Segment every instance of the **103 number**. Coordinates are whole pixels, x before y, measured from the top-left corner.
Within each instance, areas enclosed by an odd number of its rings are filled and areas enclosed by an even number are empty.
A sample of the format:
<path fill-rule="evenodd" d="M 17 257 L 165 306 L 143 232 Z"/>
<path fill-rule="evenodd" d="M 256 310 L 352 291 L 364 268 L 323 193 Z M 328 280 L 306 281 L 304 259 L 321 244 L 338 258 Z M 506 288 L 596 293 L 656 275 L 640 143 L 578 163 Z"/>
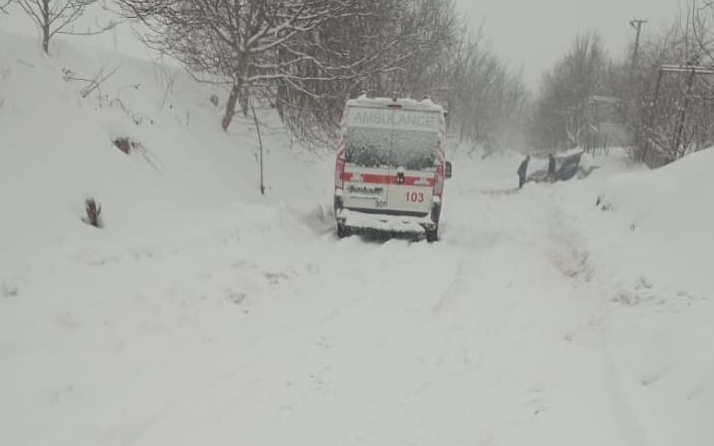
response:
<path fill-rule="evenodd" d="M 424 193 L 422 192 L 418 192 L 412 191 L 414 192 L 406 192 L 406 196 L 407 202 L 420 203 L 424 202 L 425 198 Z"/>

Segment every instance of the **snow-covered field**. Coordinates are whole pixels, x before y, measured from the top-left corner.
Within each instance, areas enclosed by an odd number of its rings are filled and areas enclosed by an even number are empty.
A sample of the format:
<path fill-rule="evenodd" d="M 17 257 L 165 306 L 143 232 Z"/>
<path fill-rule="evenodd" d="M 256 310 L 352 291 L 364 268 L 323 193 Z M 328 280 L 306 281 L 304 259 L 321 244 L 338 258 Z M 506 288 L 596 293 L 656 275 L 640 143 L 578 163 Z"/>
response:
<path fill-rule="evenodd" d="M 274 123 L 266 142 L 267 197 L 259 195 L 254 129 L 238 121 L 226 135 L 219 128 L 221 109 L 210 103 L 211 86 L 193 84 L 185 74 L 148 62 L 66 45 L 52 59 L 39 56 L 34 40 L 0 33 L 0 421 L 0 444 L 5 445 L 445 445 L 711 445 L 714 438 L 714 276 L 714 208 L 711 204 L 713 149 L 652 173 L 631 165 L 622 154 L 596 158 L 597 169 L 588 179 L 515 189 L 519 156 L 503 151 L 483 159 L 452 151 L 455 177 L 446 184 L 441 242 L 336 238 L 330 213 L 333 154 L 312 153 L 293 145 Z M 101 88 L 103 97 L 80 95 L 87 83 L 63 79 L 64 69 L 89 78 L 104 65 L 120 68 Z M 103 205 L 104 230 L 81 223 L 85 197 L 93 196 Z M 111 144 L 120 135 L 136 139 L 145 148 L 127 156 Z M 276 123 L 268 110 L 262 118 Z"/>

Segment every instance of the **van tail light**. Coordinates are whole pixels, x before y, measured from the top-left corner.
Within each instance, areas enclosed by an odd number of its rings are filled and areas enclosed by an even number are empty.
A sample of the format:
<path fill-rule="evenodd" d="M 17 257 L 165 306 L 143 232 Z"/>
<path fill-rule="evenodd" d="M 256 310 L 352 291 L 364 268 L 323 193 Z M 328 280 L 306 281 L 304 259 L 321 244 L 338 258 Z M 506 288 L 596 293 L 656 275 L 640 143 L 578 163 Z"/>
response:
<path fill-rule="evenodd" d="M 345 168 L 345 164 L 344 149 L 340 149 L 338 153 L 336 161 L 335 176 L 335 188 L 343 188 L 344 186 Z"/>
<path fill-rule="evenodd" d="M 440 198 L 443 192 L 444 182 L 444 164 L 439 164 L 436 169 L 436 173 L 434 178 L 433 195 Z"/>

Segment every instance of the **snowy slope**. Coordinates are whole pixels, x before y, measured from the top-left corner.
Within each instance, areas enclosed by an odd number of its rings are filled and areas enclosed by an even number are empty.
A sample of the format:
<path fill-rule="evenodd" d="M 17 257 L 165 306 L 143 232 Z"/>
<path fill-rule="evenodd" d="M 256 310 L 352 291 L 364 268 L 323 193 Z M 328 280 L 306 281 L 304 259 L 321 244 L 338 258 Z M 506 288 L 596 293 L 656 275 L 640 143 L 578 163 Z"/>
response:
<path fill-rule="evenodd" d="M 700 264 L 711 260 L 711 208 L 684 199 L 712 184 L 703 166 L 712 161 L 709 151 L 653 173 L 631 166 L 620 156 L 591 160 L 602 167 L 585 180 L 551 184 L 528 184 L 518 192 L 515 172 L 521 157 L 507 151 L 483 159 L 452 151 L 454 178 L 445 185 L 442 240 L 436 243 L 335 238 L 330 214 L 332 158 L 290 146 L 268 111 L 262 116 L 276 128 L 267 138 L 268 197 L 258 194 L 254 136 L 248 123 L 237 123 L 227 135 L 219 130 L 220 111 L 209 102 L 212 87 L 193 84 L 179 71 L 165 102 L 166 85 L 158 67 L 149 62 L 63 44 L 62 54 L 43 59 L 31 40 L 2 33 L 0 43 L 0 193 L 0 445 L 232 445 L 237 444 L 386 445 L 390 444 L 567 445 L 709 445 L 714 437 L 714 364 L 709 346 L 714 342 L 713 281 Z M 104 63 L 121 67 L 101 90 L 143 118 L 139 126 L 121 108 L 78 96 L 83 84 L 62 80 L 62 68 L 90 74 Z M 83 197 L 92 194 L 105 206 L 105 228 L 99 231 L 80 222 Z M 110 144 L 115 135 L 136 137 L 148 152 L 126 156 Z M 681 245 L 669 234 L 678 221 L 662 205 L 702 222 L 681 227 Z M 607 213 L 595 204 L 599 195 L 612 207 Z"/>
<path fill-rule="evenodd" d="M 2 60 L 0 80 L 0 132 L 3 136 L 0 192 L 7 216 L 0 239 L 5 247 L 32 252 L 39 246 L 62 244 L 65 237 L 85 237 L 93 231 L 80 223 L 85 197 L 93 196 L 102 204 L 106 233 L 111 236 L 134 237 L 143 233 L 152 233 L 236 201 L 256 203 L 266 202 L 260 195 L 255 132 L 252 126 L 238 122 L 228 135 L 218 128 L 221 110 L 209 102 L 212 93 L 222 97 L 222 92 L 209 86 L 197 85 L 182 71 L 146 61 L 118 56 L 97 50 L 78 51 L 64 44 L 60 55 L 50 58 L 40 56 L 32 40 L 5 33 L 0 41 Z M 271 113 L 261 112 L 266 121 L 266 145 L 265 162 L 269 201 L 292 200 L 296 187 L 302 190 L 307 186 L 282 175 L 288 165 L 296 171 L 298 178 L 308 178 L 307 171 L 329 169 L 331 163 L 302 151 L 289 151 L 287 141 Z M 67 76 L 92 79 L 98 72 L 118 71 L 101 85 L 101 99 L 96 90 L 83 99 L 79 93 L 90 84 L 82 81 L 64 80 Z M 141 143 L 143 147 L 127 157 L 111 143 L 117 137 L 128 137 Z M 329 201 L 329 181 L 314 193 L 320 200 Z M 15 237 L 21 228 L 34 236 L 30 240 Z"/>
<path fill-rule="evenodd" d="M 711 289 L 707 276 L 714 264 L 714 238 L 711 233 L 714 226 L 714 207 L 708 197 L 712 189 L 711 173 L 714 168 L 714 149 L 708 149 L 691 155 L 678 162 L 652 172 L 631 174 L 614 178 L 603 188 L 601 208 L 611 215 L 620 229 L 629 229 L 627 249 L 641 253 L 649 250 L 653 255 L 649 262 L 651 267 L 659 267 L 661 276 L 671 276 L 680 280 L 679 287 L 685 286 L 697 294 L 710 293 Z"/>
<path fill-rule="evenodd" d="M 602 341 L 605 346 L 606 360 L 612 365 L 611 380 L 622 406 L 617 409 L 630 426 L 631 442 L 646 444 L 707 444 L 711 435 L 709 429 L 711 408 L 714 403 L 714 356 L 707 352 L 714 339 L 713 283 L 709 272 L 713 263 L 714 240 L 709 233 L 714 215 L 712 207 L 705 205 L 712 181 L 706 171 L 714 167 L 711 149 L 656 171 L 638 171 L 617 175 L 608 174 L 612 167 L 596 171 L 593 181 L 578 182 L 563 195 L 563 217 L 578 235 L 574 245 L 583 266 L 591 277 L 589 286 L 605 304 L 593 323 L 602 325 Z"/>

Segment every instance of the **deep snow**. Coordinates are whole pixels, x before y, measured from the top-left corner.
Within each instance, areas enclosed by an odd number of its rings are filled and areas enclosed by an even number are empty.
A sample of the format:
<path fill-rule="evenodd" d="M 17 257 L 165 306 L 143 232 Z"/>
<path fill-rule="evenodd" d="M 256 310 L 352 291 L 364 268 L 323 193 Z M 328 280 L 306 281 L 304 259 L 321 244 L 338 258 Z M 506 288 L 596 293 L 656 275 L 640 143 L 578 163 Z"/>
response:
<path fill-rule="evenodd" d="M 711 276 L 714 212 L 710 204 L 712 149 L 652 173 L 632 165 L 620 154 L 591 160 L 601 167 L 585 180 L 515 187 L 519 156 L 506 151 L 483 158 L 451 150 L 455 176 L 446 185 L 441 242 L 434 243 L 335 237 L 330 210 L 333 156 L 292 147 L 267 110 L 261 116 L 273 127 L 266 139 L 267 197 L 259 195 L 255 137 L 248 123 L 238 122 L 227 135 L 219 130 L 220 110 L 211 104 L 212 87 L 192 83 L 185 74 L 145 61 L 63 44 L 61 54 L 41 58 L 33 40 L 0 33 L 0 395 L 0 444 L 20 445 L 439 444 L 518 445 L 709 445 L 714 437 L 714 315 Z M 89 76 L 105 64 L 121 67 L 102 89 L 106 100 L 78 97 L 84 83 L 63 80 L 63 67 Z M 92 195 L 103 204 L 105 228 L 99 231 L 80 222 L 84 197 Z M 126 156 L 110 144 L 117 135 L 139 140 L 147 151 Z"/>

